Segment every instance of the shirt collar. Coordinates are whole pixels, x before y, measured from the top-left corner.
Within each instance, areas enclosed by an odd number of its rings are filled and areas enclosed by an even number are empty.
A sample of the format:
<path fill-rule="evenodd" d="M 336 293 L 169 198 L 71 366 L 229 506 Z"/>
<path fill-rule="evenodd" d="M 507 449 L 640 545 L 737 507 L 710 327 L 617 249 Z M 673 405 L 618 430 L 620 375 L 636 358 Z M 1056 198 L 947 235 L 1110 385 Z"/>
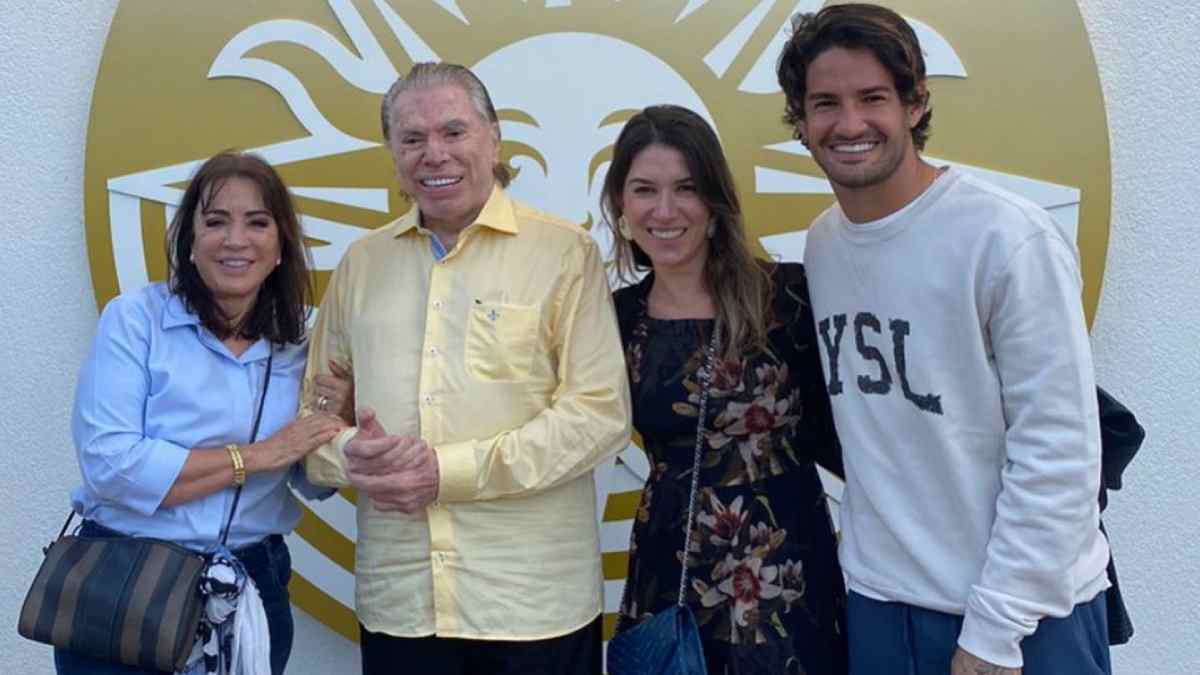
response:
<path fill-rule="evenodd" d="M 477 225 L 508 234 L 516 234 L 519 229 L 515 215 L 513 202 L 505 190 L 498 185 L 494 185 L 491 193 L 483 208 L 473 223 L 469 227 Z M 413 207 L 390 225 L 394 228 L 394 237 L 399 237 L 415 230 L 420 230 L 419 208 Z"/>
<path fill-rule="evenodd" d="M 188 311 L 181 296 L 174 292 L 168 292 L 166 303 L 163 308 L 162 327 L 166 330 L 182 326 L 196 326 L 201 342 L 206 344 L 209 348 L 219 353 L 229 355 L 227 350 L 223 350 L 218 339 L 203 327 L 199 318 L 195 313 Z M 259 338 L 241 356 L 233 359 L 241 363 L 247 363 L 266 359 L 271 351 L 269 341 Z"/>
<path fill-rule="evenodd" d="M 163 311 L 162 323 L 164 330 L 186 325 L 200 325 L 200 319 L 195 313 L 188 311 L 181 296 L 174 292 L 168 292 Z"/>

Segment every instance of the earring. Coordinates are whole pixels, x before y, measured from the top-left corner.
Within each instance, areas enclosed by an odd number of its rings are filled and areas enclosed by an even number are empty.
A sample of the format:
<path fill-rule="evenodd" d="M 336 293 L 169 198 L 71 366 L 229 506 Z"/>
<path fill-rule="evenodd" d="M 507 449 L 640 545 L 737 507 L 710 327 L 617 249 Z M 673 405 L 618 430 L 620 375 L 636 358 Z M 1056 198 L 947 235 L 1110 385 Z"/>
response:
<path fill-rule="evenodd" d="M 632 233 L 624 216 L 620 216 L 617 221 L 618 230 L 622 238 L 629 240 L 633 240 Z"/>
<path fill-rule="evenodd" d="M 713 238 L 715 234 L 716 230 L 716 221 L 712 219 L 707 226 L 706 230 L 706 234 L 709 239 Z"/>
<path fill-rule="evenodd" d="M 194 252 L 193 252 L 189 254 L 189 262 L 194 265 L 195 263 L 195 259 Z"/>
<path fill-rule="evenodd" d="M 281 257 L 277 257 L 277 259 L 275 263 L 275 266 L 279 266 L 281 263 Z"/>

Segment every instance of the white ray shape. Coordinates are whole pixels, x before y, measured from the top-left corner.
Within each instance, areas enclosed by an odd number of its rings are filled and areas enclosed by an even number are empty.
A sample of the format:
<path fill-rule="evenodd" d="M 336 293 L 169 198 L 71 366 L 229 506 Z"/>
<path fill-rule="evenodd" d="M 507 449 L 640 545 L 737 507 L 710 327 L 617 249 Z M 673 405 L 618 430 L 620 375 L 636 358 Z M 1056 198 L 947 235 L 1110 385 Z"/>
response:
<path fill-rule="evenodd" d="M 600 539 L 602 552 L 621 552 L 628 551 L 633 521 L 632 519 L 617 521 L 608 521 L 600 524 Z"/>
<path fill-rule="evenodd" d="M 355 607 L 354 578 L 352 574 L 330 559 L 306 540 L 293 532 L 285 536 L 293 562 L 294 570 L 327 595 L 349 609 Z"/>
<path fill-rule="evenodd" d="M 384 17 L 386 22 L 413 62 L 425 62 L 441 60 L 433 49 L 403 20 L 390 5 L 382 0 L 374 0 L 375 5 Z"/>
<path fill-rule="evenodd" d="M 927 24 L 919 20 L 904 17 L 916 33 L 925 57 L 927 77 L 934 77 L 941 76 L 948 77 L 967 78 L 967 72 L 955 50 L 941 34 Z"/>
<path fill-rule="evenodd" d="M 361 236 L 367 234 L 372 230 L 343 223 L 301 214 L 300 219 L 305 232 L 310 237 L 328 242 L 328 245 L 310 248 L 315 269 L 320 270 L 330 270 L 335 268 L 350 244 Z"/>
<path fill-rule="evenodd" d="M 703 58 L 704 62 L 718 78 L 722 78 L 738 54 L 745 46 L 754 32 L 764 20 L 774 0 L 761 0 L 735 27 L 731 32 L 727 35 Z"/>
<path fill-rule="evenodd" d="M 264 45 L 278 42 L 293 43 L 310 49 L 327 61 L 341 77 L 357 88 L 374 93 L 384 93 L 398 75 L 382 48 L 349 0 L 330 0 L 330 6 L 349 37 L 360 57 L 320 27 L 301 21 L 285 19 L 264 21 L 241 31 L 225 45 L 214 61 L 209 77 L 238 76 L 227 71 L 236 70 L 238 61 L 253 61 L 245 56 L 251 50 Z"/>
<path fill-rule="evenodd" d="M 617 580 L 605 580 L 603 586 L 604 608 L 604 613 L 615 613 L 619 610 L 625 584 L 625 579 Z"/>
<path fill-rule="evenodd" d="M 811 157 L 811 153 L 799 140 L 788 141 L 764 146 L 765 149 L 773 150 L 799 156 Z"/>
<path fill-rule="evenodd" d="M 678 23 L 692 13 L 709 2 L 709 0 L 688 0 L 687 4 L 676 18 L 674 23 Z"/>
<path fill-rule="evenodd" d="M 325 523 L 352 542 L 357 541 L 357 507 L 340 493 L 337 493 L 327 499 L 319 500 L 306 500 L 305 505 Z"/>
<path fill-rule="evenodd" d="M 432 0 L 438 5 L 453 15 L 465 24 L 470 25 L 469 21 L 458 6 L 456 0 Z"/>
<path fill-rule="evenodd" d="M 824 178 L 761 166 L 755 166 L 755 190 L 761 194 L 832 194 L 832 189 L 828 181 Z"/>
<path fill-rule="evenodd" d="M 306 198 L 385 213 L 389 212 L 389 193 L 387 189 L 381 188 L 369 188 L 291 187 L 291 191 L 293 195 Z"/>
<path fill-rule="evenodd" d="M 781 262 L 802 262 L 808 233 L 806 229 L 759 237 L 759 241 L 763 248 L 773 260 Z M 802 224 L 807 227 L 808 223 Z"/>
<path fill-rule="evenodd" d="M 811 12 L 819 10 L 824 0 L 800 0 L 789 14 L 777 32 L 746 76 L 739 85 L 739 91 L 755 94 L 772 94 L 780 91 L 776 74 L 776 62 L 784 45 L 791 34 L 791 17 L 800 12 Z"/>

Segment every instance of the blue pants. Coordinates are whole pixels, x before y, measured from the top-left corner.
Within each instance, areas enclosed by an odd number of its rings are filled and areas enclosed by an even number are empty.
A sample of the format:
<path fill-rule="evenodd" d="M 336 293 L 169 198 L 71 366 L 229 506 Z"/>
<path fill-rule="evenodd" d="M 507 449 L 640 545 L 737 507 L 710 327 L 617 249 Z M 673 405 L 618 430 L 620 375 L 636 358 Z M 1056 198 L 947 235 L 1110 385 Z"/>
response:
<path fill-rule="evenodd" d="M 848 627 L 850 675 L 948 675 L 964 617 L 894 602 L 880 602 L 850 591 L 848 598 Z M 1021 644 L 1024 661 L 1023 675 L 1111 675 L 1105 602 L 1105 593 L 1092 600 L 1078 605 L 1066 618 L 1047 618 L 1040 621 L 1034 634 L 1024 639 Z"/>
<path fill-rule="evenodd" d="M 267 619 L 271 642 L 270 651 L 271 670 L 273 675 L 282 675 L 289 657 L 294 635 L 294 624 L 287 585 L 291 575 L 291 558 L 283 538 L 277 534 L 258 543 L 233 551 L 242 562 L 259 589 Z M 142 669 L 117 663 L 101 661 L 56 648 L 54 656 L 57 675 L 170 675 L 162 671 Z M 85 521 L 80 531 L 81 535 L 98 537 L 123 535 L 90 521 Z"/>

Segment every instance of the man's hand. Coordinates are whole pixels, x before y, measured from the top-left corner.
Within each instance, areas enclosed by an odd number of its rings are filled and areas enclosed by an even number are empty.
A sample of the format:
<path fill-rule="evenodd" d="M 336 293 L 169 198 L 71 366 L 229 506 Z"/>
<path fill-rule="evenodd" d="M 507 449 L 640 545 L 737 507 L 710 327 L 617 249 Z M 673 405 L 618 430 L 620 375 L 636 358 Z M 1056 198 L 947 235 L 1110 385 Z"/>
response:
<path fill-rule="evenodd" d="M 365 408 L 358 413 L 359 432 L 345 447 L 347 477 L 352 485 L 371 499 L 379 510 L 413 513 L 423 509 L 435 500 L 438 494 L 439 474 L 436 454 L 419 438 L 388 435 L 371 409 Z"/>
<path fill-rule="evenodd" d="M 990 663 L 982 660 L 959 647 L 954 654 L 951 666 L 951 675 L 1021 675 L 1022 668 L 1008 668 Z"/>

